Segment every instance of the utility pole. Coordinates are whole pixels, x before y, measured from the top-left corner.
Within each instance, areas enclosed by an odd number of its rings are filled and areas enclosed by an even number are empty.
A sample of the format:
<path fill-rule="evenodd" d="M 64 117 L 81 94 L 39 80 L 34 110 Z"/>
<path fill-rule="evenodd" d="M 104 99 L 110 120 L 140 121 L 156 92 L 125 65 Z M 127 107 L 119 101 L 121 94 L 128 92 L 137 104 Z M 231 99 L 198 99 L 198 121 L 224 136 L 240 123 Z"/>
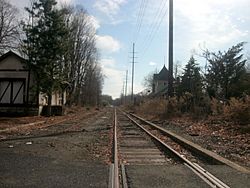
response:
<path fill-rule="evenodd" d="M 133 86 L 134 82 L 133 84 L 134 80 L 134 71 L 135 57 L 135 43 L 133 43 L 133 50 L 132 54 L 133 52 L 132 61 L 132 85 L 131 96 L 131 100 L 133 104 L 134 102 L 134 97 L 133 90 Z"/>
<path fill-rule="evenodd" d="M 173 96 L 173 0 L 169 0 L 169 74 L 168 79 L 169 77 L 168 90 L 168 94 L 170 97 Z"/>
<path fill-rule="evenodd" d="M 122 94 L 122 104 L 126 103 L 125 102 L 125 79 L 123 82 L 123 87 L 122 91 L 123 89 Z"/>
<path fill-rule="evenodd" d="M 125 104 L 126 102 L 127 92 L 127 88 L 128 74 L 128 70 L 126 70 L 126 76 L 125 89 Z"/>

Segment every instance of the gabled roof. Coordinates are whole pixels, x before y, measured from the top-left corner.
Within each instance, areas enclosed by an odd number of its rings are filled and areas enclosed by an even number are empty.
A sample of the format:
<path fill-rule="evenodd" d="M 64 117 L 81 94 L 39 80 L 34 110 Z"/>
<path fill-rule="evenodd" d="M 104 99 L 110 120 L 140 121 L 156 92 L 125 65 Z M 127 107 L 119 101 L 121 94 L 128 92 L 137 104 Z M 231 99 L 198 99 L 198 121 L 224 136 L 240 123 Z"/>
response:
<path fill-rule="evenodd" d="M 20 59 L 21 62 L 25 62 L 26 60 L 25 59 L 14 52 L 10 50 L 10 51 L 4 54 L 0 57 L 0 61 L 1 61 L 10 56 L 14 56 L 19 59 Z"/>
<path fill-rule="evenodd" d="M 154 74 L 154 80 L 168 80 L 169 72 L 165 66 L 166 65 L 164 65 L 160 72 L 158 74 Z"/>

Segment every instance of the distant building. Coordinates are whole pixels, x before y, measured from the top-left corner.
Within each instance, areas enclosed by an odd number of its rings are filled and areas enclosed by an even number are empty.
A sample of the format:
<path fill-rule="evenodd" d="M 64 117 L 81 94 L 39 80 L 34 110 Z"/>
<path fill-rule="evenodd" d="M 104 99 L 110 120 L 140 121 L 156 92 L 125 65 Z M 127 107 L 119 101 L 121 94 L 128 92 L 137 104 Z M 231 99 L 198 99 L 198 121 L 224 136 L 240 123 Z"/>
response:
<path fill-rule="evenodd" d="M 10 51 L 0 57 L 0 114 L 9 115 L 17 115 L 21 114 L 28 115 L 37 115 L 41 113 L 42 107 L 47 104 L 47 95 L 40 93 L 38 93 L 35 86 L 36 82 L 33 71 L 28 68 L 26 60 L 17 54 L 11 51 Z M 62 105 L 62 101 L 65 105 L 66 99 L 66 94 L 63 95 L 59 92 L 55 92 L 52 96 L 52 105 Z"/>
<path fill-rule="evenodd" d="M 165 66 L 166 65 L 164 65 L 160 72 L 158 74 L 154 74 L 153 78 L 153 82 L 152 95 L 154 96 L 161 95 L 165 95 L 167 91 L 168 84 L 168 80 L 169 72 Z"/>

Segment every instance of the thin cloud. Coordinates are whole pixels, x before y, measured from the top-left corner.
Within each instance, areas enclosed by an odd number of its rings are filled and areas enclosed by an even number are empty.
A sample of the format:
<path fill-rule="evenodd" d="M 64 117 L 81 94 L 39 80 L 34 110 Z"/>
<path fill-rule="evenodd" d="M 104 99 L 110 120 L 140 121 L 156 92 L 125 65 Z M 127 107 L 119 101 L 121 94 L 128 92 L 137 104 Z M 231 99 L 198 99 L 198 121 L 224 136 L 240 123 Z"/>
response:
<path fill-rule="evenodd" d="M 93 6 L 94 8 L 95 9 L 105 16 L 107 17 L 105 18 L 103 18 L 102 22 L 104 22 L 108 24 L 116 25 L 124 21 L 120 14 L 119 16 L 117 15 L 121 13 L 121 6 L 127 3 L 127 0 L 97 0 L 94 4 Z"/>
<path fill-rule="evenodd" d="M 185 20 L 189 25 L 189 30 L 186 34 L 188 39 L 189 48 L 194 48 L 201 44 L 205 42 L 210 47 L 215 47 L 219 48 L 243 40 L 246 35 L 247 37 L 247 32 L 239 28 L 240 24 L 235 22 L 232 12 L 238 9 L 240 2 L 236 2 L 231 0 L 227 1 L 226 0 L 218 1 L 213 0 L 209 1 L 189 0 L 190 1 L 182 0 L 178 0 L 175 4 L 176 11 L 177 21 L 181 21 Z M 247 0 L 238 0 L 246 6 L 247 6 Z M 179 28 L 183 27 L 177 23 Z"/>
<path fill-rule="evenodd" d="M 111 53 L 119 51 L 121 47 L 121 45 L 119 41 L 108 35 L 100 36 L 102 35 L 96 35 L 96 43 L 98 48 L 103 51 L 107 53 Z"/>
<path fill-rule="evenodd" d="M 114 67 L 116 63 L 116 61 L 112 58 L 104 58 L 100 60 L 100 62 L 103 68 L 104 67 Z"/>
<path fill-rule="evenodd" d="M 113 16 L 117 14 L 120 9 L 121 5 L 122 5 L 127 2 L 125 1 L 127 0 L 97 0 L 94 5 L 94 9 L 95 8 L 101 12 L 107 15 L 108 16 Z"/>
<path fill-rule="evenodd" d="M 152 62 L 149 62 L 150 67 L 151 66 L 154 66 L 158 63 L 154 62 L 150 61 Z"/>

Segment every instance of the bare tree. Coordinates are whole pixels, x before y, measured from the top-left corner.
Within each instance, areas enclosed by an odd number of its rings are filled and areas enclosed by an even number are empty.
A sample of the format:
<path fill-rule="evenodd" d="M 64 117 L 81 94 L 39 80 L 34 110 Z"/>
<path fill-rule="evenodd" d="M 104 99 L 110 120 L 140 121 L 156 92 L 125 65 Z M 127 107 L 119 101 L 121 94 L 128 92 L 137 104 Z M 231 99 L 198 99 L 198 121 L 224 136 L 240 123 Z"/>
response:
<path fill-rule="evenodd" d="M 143 86 L 147 88 L 146 89 L 150 90 L 152 93 L 153 89 L 154 79 L 154 74 L 157 74 L 158 72 L 156 68 L 155 70 L 147 74 L 144 78 L 142 82 Z"/>
<path fill-rule="evenodd" d="M 18 24 L 16 16 L 18 9 L 13 6 L 5 0 L 0 0 L 0 54 L 4 53 L 7 50 L 13 49 L 17 47 L 19 33 L 18 28 Z"/>
<path fill-rule="evenodd" d="M 102 85 L 101 79 L 95 79 L 98 71 L 98 52 L 96 47 L 95 38 L 95 30 L 88 14 L 83 10 L 75 10 L 71 8 L 67 9 L 71 10 L 70 14 L 67 18 L 67 24 L 71 32 L 69 33 L 68 40 L 68 52 L 65 56 L 65 64 L 66 80 L 68 80 L 69 85 L 68 92 L 68 96 L 67 100 L 69 105 L 73 104 L 80 105 L 84 105 L 90 103 L 95 105 L 99 102 L 91 102 L 93 97 L 100 97 L 100 92 L 94 92 L 93 86 L 96 84 L 98 85 Z"/>
<path fill-rule="evenodd" d="M 92 65 L 93 67 L 87 73 L 86 78 L 85 89 L 83 92 L 84 95 L 82 96 L 83 100 L 83 104 L 98 106 L 100 103 L 102 89 L 103 83 L 103 76 L 101 68 L 97 62 L 96 62 Z"/>
<path fill-rule="evenodd" d="M 178 76 L 179 78 L 181 75 L 182 70 L 181 69 L 181 62 L 177 60 L 174 65 L 174 77 L 176 80 Z"/>

